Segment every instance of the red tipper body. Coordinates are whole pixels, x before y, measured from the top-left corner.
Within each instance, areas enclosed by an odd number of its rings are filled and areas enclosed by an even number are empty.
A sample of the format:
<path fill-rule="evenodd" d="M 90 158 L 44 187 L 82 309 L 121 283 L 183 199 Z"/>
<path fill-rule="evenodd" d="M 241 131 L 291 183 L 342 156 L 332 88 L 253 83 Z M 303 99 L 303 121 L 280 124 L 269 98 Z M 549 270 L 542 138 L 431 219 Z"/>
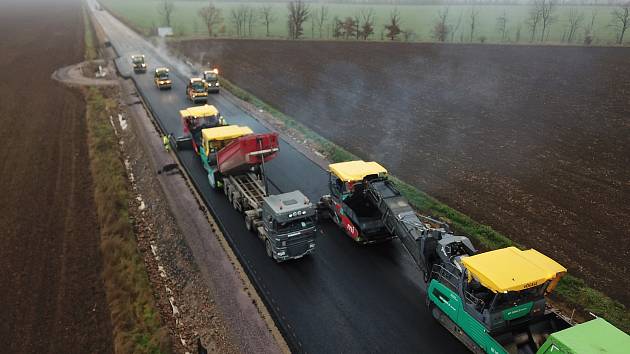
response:
<path fill-rule="evenodd" d="M 217 153 L 217 164 L 220 172 L 225 175 L 233 175 L 246 172 L 252 166 L 258 165 L 263 162 L 267 162 L 276 157 L 278 150 L 278 133 L 266 133 L 264 134 L 251 134 L 233 140 Z"/>

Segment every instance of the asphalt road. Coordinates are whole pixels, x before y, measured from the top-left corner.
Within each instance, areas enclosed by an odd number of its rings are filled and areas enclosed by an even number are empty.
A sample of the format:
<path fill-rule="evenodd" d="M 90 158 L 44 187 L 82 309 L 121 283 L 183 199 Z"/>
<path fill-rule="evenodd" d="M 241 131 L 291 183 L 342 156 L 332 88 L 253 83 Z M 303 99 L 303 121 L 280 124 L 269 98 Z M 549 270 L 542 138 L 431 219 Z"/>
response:
<path fill-rule="evenodd" d="M 466 349 L 431 317 L 425 306 L 425 293 L 421 274 L 397 240 L 391 243 L 366 247 L 358 245 L 328 221 L 322 223 L 315 253 L 300 260 L 277 264 L 267 257 L 262 243 L 245 229 L 242 215 L 233 210 L 224 195 L 211 189 L 201 164 L 191 151 L 179 151 L 179 157 L 249 274 L 293 351 L 298 352 L 367 352 L 466 353 Z M 95 15 L 121 58 L 116 62 L 122 74 L 132 77 L 162 127 L 176 136 L 181 134 L 178 110 L 192 105 L 184 95 L 185 79 L 191 70 L 175 59 L 162 57 L 153 46 L 104 11 L 96 11 Z M 314 201 L 327 192 L 327 173 L 286 142 L 281 140 L 280 154 L 265 167 L 272 187 L 271 192 L 275 190 L 283 192 L 299 189 Z M 258 121 L 220 95 L 210 95 L 209 103 L 217 107 L 229 123 L 248 126 L 257 132 L 268 131 Z M 172 91 L 159 91 L 153 84 L 151 70 L 161 65 L 176 69 Z M 144 74 L 131 74 L 130 54 L 145 53 L 149 70 Z"/>

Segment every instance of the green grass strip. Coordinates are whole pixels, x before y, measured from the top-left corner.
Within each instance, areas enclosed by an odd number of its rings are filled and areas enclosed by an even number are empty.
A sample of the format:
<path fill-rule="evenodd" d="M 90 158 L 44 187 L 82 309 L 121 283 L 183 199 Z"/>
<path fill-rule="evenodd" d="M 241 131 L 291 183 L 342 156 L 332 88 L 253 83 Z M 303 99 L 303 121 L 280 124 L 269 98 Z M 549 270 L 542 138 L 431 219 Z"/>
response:
<path fill-rule="evenodd" d="M 409 201 L 412 206 L 421 212 L 440 219 L 445 222 L 449 223 L 455 232 L 466 234 L 471 238 L 475 245 L 483 250 L 490 250 L 513 246 L 524 248 L 524 246 L 517 244 L 504 235 L 487 225 L 480 224 L 464 214 L 439 201 L 420 190 L 394 176 L 389 176 L 400 191 Z M 622 304 L 599 291 L 588 287 L 583 280 L 567 274 L 560 282 L 554 293 L 559 300 L 568 305 L 587 312 L 591 312 L 606 319 L 625 332 L 630 334 L 630 311 Z M 288 129 L 296 131 L 319 146 L 319 152 L 325 155 L 331 162 L 339 162 L 362 159 L 323 137 L 317 133 L 232 83 L 225 78 L 221 78 L 221 85 L 235 96 L 263 110 L 268 112 Z"/>

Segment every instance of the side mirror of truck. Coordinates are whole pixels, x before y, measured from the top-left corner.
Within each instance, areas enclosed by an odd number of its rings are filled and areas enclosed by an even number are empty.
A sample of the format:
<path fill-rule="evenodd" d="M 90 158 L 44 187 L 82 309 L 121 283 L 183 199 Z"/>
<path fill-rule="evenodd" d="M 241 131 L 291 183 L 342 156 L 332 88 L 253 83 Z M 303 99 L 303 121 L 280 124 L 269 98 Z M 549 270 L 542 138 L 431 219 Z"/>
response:
<path fill-rule="evenodd" d="M 177 150 L 191 150 L 192 148 L 192 138 L 190 137 L 176 137 L 174 146 L 175 145 Z"/>

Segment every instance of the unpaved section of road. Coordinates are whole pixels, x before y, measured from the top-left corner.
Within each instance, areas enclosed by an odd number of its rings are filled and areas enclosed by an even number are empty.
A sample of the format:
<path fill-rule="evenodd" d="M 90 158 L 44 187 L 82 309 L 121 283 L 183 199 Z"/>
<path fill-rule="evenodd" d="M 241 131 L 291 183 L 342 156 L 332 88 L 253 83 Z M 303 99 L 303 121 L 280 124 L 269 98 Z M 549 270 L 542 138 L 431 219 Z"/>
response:
<path fill-rule="evenodd" d="M 86 137 L 85 106 L 82 94 L 52 80 L 51 75 L 55 69 L 83 60 L 83 45 L 84 35 L 80 1 L 0 2 L 0 66 L 3 72 L 0 81 L 0 192 L 0 302 L 2 306 L 0 317 L 0 348 L 7 353 L 108 353 L 113 351 L 112 331 L 101 274 L 102 264 L 99 248 L 99 232 L 94 205 Z"/>
<path fill-rule="evenodd" d="M 172 47 L 185 54 L 195 62 L 217 64 L 226 78 L 329 139 L 365 159 L 377 160 L 399 177 L 442 201 L 501 232 L 521 244 L 535 248 L 555 258 L 593 286 L 626 304 L 630 304 L 630 278 L 625 276 L 630 268 L 630 149 L 630 48 L 597 48 L 530 46 L 441 45 L 435 44 L 236 40 L 197 40 L 171 43 Z"/>

